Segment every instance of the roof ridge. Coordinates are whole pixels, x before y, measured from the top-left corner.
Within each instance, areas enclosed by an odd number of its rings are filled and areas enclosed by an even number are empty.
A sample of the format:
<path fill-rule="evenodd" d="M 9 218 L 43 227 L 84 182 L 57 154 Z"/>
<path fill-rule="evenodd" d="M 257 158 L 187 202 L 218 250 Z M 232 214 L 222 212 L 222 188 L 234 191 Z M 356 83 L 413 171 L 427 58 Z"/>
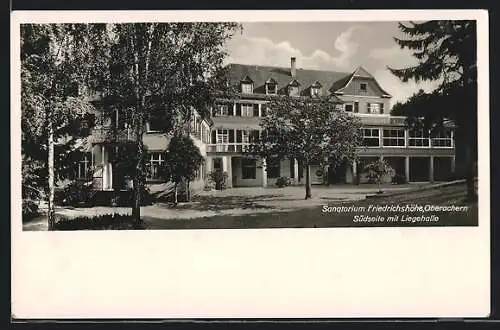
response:
<path fill-rule="evenodd" d="M 289 70 L 290 68 L 291 67 L 281 66 L 261 65 L 253 64 L 249 64 L 230 62 L 232 63 L 228 63 L 228 66 L 234 65 L 238 65 L 248 67 L 256 67 L 267 68 L 282 69 Z M 317 71 L 318 72 L 330 72 L 349 75 L 353 73 L 353 71 L 341 71 L 329 70 L 321 69 L 301 68 L 297 68 L 297 70 Z"/>

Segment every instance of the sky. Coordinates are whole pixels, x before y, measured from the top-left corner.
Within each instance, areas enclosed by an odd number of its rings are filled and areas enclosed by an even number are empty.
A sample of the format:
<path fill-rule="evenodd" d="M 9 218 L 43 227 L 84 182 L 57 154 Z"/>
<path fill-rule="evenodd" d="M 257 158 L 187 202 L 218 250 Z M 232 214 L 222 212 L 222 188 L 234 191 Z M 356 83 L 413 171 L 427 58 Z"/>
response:
<path fill-rule="evenodd" d="M 413 82 L 403 83 L 398 78 L 391 74 L 387 67 L 398 68 L 404 68 L 417 64 L 416 60 L 407 49 L 402 50 L 393 39 L 394 36 L 402 36 L 395 22 L 275 22 L 243 23 L 243 31 L 237 33 L 227 44 L 229 55 L 225 62 L 232 63 L 289 67 L 291 57 L 296 57 L 297 68 L 352 72 L 358 67 L 362 66 L 375 77 L 382 87 L 392 95 L 392 104 L 405 100 L 420 88 L 429 91 L 436 87 L 436 82 L 426 82 L 417 84 Z"/>

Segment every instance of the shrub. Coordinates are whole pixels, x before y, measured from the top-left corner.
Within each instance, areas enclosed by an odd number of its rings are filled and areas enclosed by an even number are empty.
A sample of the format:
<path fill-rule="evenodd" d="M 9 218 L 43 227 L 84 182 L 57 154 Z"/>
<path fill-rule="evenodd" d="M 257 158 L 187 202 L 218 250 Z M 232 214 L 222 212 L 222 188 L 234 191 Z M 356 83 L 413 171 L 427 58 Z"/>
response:
<path fill-rule="evenodd" d="M 406 184 L 407 182 L 406 176 L 405 175 L 397 174 L 392 178 L 392 183 L 397 184 Z"/>
<path fill-rule="evenodd" d="M 38 202 L 34 201 L 30 199 L 23 199 L 22 202 L 22 214 L 23 220 L 28 220 L 33 218 L 37 216 L 38 214 L 39 206 Z"/>
<path fill-rule="evenodd" d="M 290 178 L 286 177 L 282 176 L 284 177 L 279 177 L 276 181 L 276 185 L 281 188 L 287 186 L 288 186 L 292 183 L 291 182 Z"/>
<path fill-rule="evenodd" d="M 367 177 L 370 183 L 375 183 L 379 185 L 381 184 L 385 176 L 393 176 L 395 171 L 385 160 L 377 160 L 366 165 L 364 169 L 367 173 Z"/>
<path fill-rule="evenodd" d="M 143 222 L 139 227 L 135 227 L 133 220 L 131 215 L 111 214 L 106 214 L 101 216 L 89 217 L 78 217 L 74 218 L 60 217 L 59 218 L 55 225 L 55 230 L 116 230 L 139 229 L 147 229 Z"/>
<path fill-rule="evenodd" d="M 141 206 L 152 205 L 153 203 L 153 197 L 148 187 L 144 186 L 141 192 Z M 128 197 L 125 201 L 125 198 L 119 198 L 118 203 L 118 205 L 123 206 L 132 206 L 134 202 L 134 192 L 133 188 L 129 188 L 131 189 L 128 189 Z"/>
<path fill-rule="evenodd" d="M 88 205 L 92 200 L 92 188 L 84 182 L 78 181 L 74 181 L 61 190 L 56 191 L 54 198 L 55 203 L 62 205 L 77 206 L 83 204 Z"/>
<path fill-rule="evenodd" d="M 218 169 L 209 173 L 209 177 L 212 182 L 214 182 L 216 191 L 217 190 L 221 190 L 226 189 L 227 180 L 228 176 L 227 172 L 221 171 L 223 170 Z"/>
<path fill-rule="evenodd" d="M 26 185 L 22 185 L 22 216 L 24 220 L 28 220 L 33 218 L 38 215 L 39 206 L 39 202 L 41 198 L 41 192 L 36 188 Z"/>

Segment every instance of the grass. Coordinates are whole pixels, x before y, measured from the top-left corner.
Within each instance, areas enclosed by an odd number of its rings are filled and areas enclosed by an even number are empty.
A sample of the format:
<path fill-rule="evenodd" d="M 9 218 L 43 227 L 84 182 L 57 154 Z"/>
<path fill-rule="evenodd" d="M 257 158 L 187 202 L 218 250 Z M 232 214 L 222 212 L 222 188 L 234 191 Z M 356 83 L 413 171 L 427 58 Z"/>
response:
<path fill-rule="evenodd" d="M 271 200 L 282 195 L 212 196 L 201 196 L 194 198 L 195 202 L 177 206 L 188 210 L 203 211 L 209 210 L 217 212 L 237 208 L 252 212 L 238 215 L 228 214 L 196 218 L 172 218 L 166 217 L 160 212 L 157 218 L 150 216 L 143 216 L 143 222 L 141 228 L 135 228 L 130 215 L 117 215 L 107 214 L 99 216 L 80 217 L 74 218 L 59 217 L 56 230 L 111 230 L 154 229 L 246 229 L 269 228 L 317 228 L 340 227 L 365 227 L 464 226 L 478 226 L 478 208 L 477 203 L 467 202 L 465 198 L 465 184 L 455 184 L 437 188 L 419 187 L 401 192 L 395 192 L 378 195 L 374 194 L 363 200 L 346 202 L 333 197 L 318 199 L 319 203 L 305 208 L 298 208 L 294 210 L 270 207 L 259 204 L 266 200 Z M 469 208 L 463 212 L 406 212 L 378 212 L 369 210 L 370 205 L 387 205 L 403 205 L 409 204 L 450 206 L 448 205 L 463 205 Z M 359 212 L 323 212 L 325 207 L 346 206 L 365 207 L 365 211 Z M 414 217 L 421 216 L 431 217 L 435 220 L 437 216 L 439 221 L 401 221 L 402 215 Z M 356 221 L 360 216 L 373 217 L 384 217 L 384 221 Z M 398 221 L 388 222 L 386 217 L 399 215 Z"/>
<path fill-rule="evenodd" d="M 190 219 L 172 219 L 168 220 L 151 218 L 144 219 L 150 229 L 233 229 L 256 228 L 315 228 L 338 227 L 370 227 L 405 226 L 409 227 L 422 226 L 478 226 L 478 210 L 477 203 L 468 203 L 465 198 L 465 185 L 459 184 L 433 189 L 417 189 L 403 193 L 393 194 L 389 196 L 380 196 L 356 202 L 338 203 L 325 201 L 326 206 L 351 206 L 364 207 L 368 210 L 369 205 L 404 205 L 408 204 L 448 206 L 453 205 L 467 206 L 467 210 L 462 212 L 414 212 L 402 213 L 365 211 L 367 212 L 323 212 L 323 207 L 308 208 L 289 212 L 277 212 L 232 216 L 228 215 Z M 399 221 L 393 222 L 372 222 L 354 221 L 355 216 L 362 215 L 372 217 L 380 216 L 385 219 L 389 216 L 400 215 Z M 403 214 L 405 217 L 430 216 L 438 217 L 438 221 L 423 222 L 401 221 Z"/>

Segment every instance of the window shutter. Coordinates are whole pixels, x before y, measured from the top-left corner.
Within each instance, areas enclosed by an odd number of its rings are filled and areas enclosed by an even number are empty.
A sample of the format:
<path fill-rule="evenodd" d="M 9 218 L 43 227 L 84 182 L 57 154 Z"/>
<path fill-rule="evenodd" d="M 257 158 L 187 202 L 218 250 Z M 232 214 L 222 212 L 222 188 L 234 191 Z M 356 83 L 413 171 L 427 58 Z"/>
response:
<path fill-rule="evenodd" d="M 384 103 L 380 103 L 380 113 L 383 114 L 384 112 Z"/>
<path fill-rule="evenodd" d="M 228 139 L 229 143 L 234 143 L 234 137 L 235 131 L 234 129 L 230 129 L 229 131 L 228 129 L 229 137 Z"/>
<path fill-rule="evenodd" d="M 211 137 L 212 141 L 211 143 L 214 144 L 216 143 L 216 132 L 214 129 L 211 133 Z"/>
<path fill-rule="evenodd" d="M 367 106 L 367 113 L 371 113 L 370 108 L 370 104 L 368 101 Z"/>
<path fill-rule="evenodd" d="M 241 116 L 241 104 L 239 103 L 237 103 L 236 108 L 236 116 Z"/>
<path fill-rule="evenodd" d="M 354 112 L 357 113 L 359 112 L 359 102 L 356 101 L 354 104 Z"/>
<path fill-rule="evenodd" d="M 254 117 L 258 117 L 259 115 L 259 104 L 253 104 L 253 115 Z"/>

